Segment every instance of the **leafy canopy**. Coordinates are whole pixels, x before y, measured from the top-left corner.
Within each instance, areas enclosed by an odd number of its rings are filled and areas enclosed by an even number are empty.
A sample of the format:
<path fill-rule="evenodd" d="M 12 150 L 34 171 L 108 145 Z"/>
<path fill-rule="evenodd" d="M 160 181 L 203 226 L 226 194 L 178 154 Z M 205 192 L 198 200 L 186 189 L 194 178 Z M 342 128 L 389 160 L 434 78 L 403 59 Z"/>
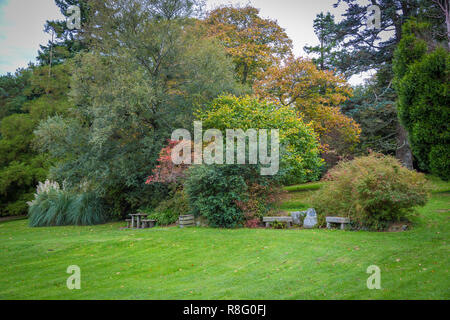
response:
<path fill-rule="evenodd" d="M 242 7 L 236 7 L 229 6 L 225 7 L 220 7 L 210 12 L 204 22 L 207 28 L 208 35 L 215 37 L 224 45 L 228 53 L 232 58 L 235 66 L 235 70 L 240 80 L 243 84 L 252 83 L 257 77 L 259 73 L 276 64 L 286 57 L 291 54 L 292 47 L 292 43 L 283 29 L 273 20 L 261 18 L 259 15 L 259 9 L 250 6 Z"/>

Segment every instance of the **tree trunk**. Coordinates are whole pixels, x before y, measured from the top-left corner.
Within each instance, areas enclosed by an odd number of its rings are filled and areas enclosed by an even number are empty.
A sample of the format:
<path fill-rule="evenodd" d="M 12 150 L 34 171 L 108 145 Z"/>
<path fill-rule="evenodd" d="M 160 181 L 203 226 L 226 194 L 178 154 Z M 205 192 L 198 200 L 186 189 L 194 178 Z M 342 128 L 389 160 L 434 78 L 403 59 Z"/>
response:
<path fill-rule="evenodd" d="M 245 85 L 247 81 L 248 74 L 248 70 L 249 68 L 247 63 L 245 63 L 244 66 L 243 74 L 242 83 L 243 84 Z"/>
<path fill-rule="evenodd" d="M 411 170 L 413 169 L 413 157 L 409 143 L 408 138 L 408 134 L 404 127 L 399 123 L 397 125 L 397 143 L 396 158 L 407 168 Z"/>

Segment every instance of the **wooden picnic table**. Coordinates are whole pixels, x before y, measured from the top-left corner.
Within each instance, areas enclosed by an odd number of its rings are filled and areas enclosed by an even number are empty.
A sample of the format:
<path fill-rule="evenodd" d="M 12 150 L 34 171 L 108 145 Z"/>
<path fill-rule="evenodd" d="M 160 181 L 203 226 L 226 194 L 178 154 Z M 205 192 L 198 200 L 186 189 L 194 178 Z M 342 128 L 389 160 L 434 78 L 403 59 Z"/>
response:
<path fill-rule="evenodd" d="M 147 217 L 148 215 L 149 214 L 141 213 L 138 213 L 134 214 L 129 214 L 131 217 L 131 228 L 135 228 L 135 224 L 137 229 L 142 228 L 141 221 L 141 217 Z M 136 225 L 135 223 L 136 221 Z"/>

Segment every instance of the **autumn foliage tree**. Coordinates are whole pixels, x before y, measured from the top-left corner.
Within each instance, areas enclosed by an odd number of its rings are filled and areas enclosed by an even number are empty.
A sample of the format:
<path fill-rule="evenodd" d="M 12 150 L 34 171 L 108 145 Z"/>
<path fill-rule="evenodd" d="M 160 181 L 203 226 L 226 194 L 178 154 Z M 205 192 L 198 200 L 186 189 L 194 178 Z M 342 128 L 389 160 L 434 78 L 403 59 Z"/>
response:
<path fill-rule="evenodd" d="M 255 92 L 262 97 L 275 100 L 283 105 L 295 107 L 305 120 L 310 121 L 315 131 L 319 136 L 323 152 L 340 156 L 346 156 L 357 142 L 360 132 L 360 127 L 355 121 L 341 112 L 340 105 L 351 96 L 352 91 L 344 78 L 326 70 L 320 70 L 308 59 L 290 57 L 281 65 L 276 65 L 269 68 L 259 81 L 255 82 L 254 87 Z"/>
<path fill-rule="evenodd" d="M 178 144 L 182 143 L 186 143 L 190 144 L 191 150 L 194 150 L 192 141 L 168 140 L 167 146 L 162 149 L 157 160 L 159 164 L 152 170 L 152 176 L 147 177 L 146 184 L 159 183 L 173 184 L 178 187 L 180 183 L 185 176 L 185 172 L 189 165 L 183 163 L 179 164 L 175 164 L 172 160 L 172 154 L 174 149 Z M 191 156 L 192 162 L 194 159 L 194 154 L 192 151 Z"/>
<path fill-rule="evenodd" d="M 264 19 L 259 16 L 259 9 L 250 6 L 242 7 L 236 7 L 229 6 L 225 7 L 220 7 L 211 11 L 203 23 L 206 25 L 208 36 L 217 38 L 226 49 L 228 54 L 232 57 L 238 77 L 242 84 L 252 83 L 260 72 L 264 71 L 271 66 L 275 65 L 283 59 L 291 54 L 292 42 L 282 28 L 278 25 L 276 21 L 269 19 Z"/>

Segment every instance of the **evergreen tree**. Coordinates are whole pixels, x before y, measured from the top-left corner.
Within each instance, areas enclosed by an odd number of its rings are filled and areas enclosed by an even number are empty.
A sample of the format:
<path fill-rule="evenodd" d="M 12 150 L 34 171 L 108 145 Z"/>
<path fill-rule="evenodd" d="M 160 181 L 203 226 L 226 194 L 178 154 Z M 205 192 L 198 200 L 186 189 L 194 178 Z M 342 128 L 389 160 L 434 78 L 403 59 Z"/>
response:
<path fill-rule="evenodd" d="M 85 40 L 84 34 L 86 31 L 86 27 L 89 21 L 91 13 L 92 1 L 88 0 L 55 0 L 55 3 L 59 8 L 62 14 L 68 19 L 70 15 L 68 10 L 70 6 L 76 6 L 80 8 L 81 29 L 69 29 L 66 20 L 47 20 L 44 31 L 52 35 L 52 40 L 46 45 L 40 45 L 40 48 L 37 59 L 41 65 L 55 65 L 63 62 L 67 59 L 73 58 L 77 52 L 87 48 L 88 44 Z"/>
<path fill-rule="evenodd" d="M 320 70 L 330 70 L 334 69 L 338 62 L 337 59 L 337 53 L 336 48 L 338 44 L 336 30 L 337 32 L 337 26 L 334 20 L 334 16 L 327 12 L 326 16 L 323 12 L 319 13 L 314 21 L 314 31 L 319 40 L 320 44 L 316 46 L 305 46 L 304 51 L 309 54 L 314 54 L 319 56 L 311 60 L 317 65 Z"/>
<path fill-rule="evenodd" d="M 430 28 L 428 23 L 419 23 L 413 20 L 404 25 L 403 30 L 404 35 L 395 53 L 394 65 L 395 77 L 395 85 L 399 98 L 398 105 L 399 117 L 409 133 L 414 154 L 417 158 L 421 169 L 431 172 L 446 180 L 450 179 L 450 161 L 447 153 L 450 148 L 450 97 L 449 93 L 450 85 L 450 52 L 442 46 L 430 45 L 426 41 L 429 37 L 422 37 L 428 33 Z"/>
<path fill-rule="evenodd" d="M 364 71 L 373 70 L 377 71 L 378 88 L 387 88 L 391 86 L 393 77 L 392 62 L 395 48 L 402 38 L 402 24 L 411 17 L 419 17 L 428 19 L 433 22 L 432 25 L 435 30 L 442 30 L 443 22 L 427 14 L 432 10 L 436 10 L 436 5 L 430 0 L 375 0 L 362 4 L 355 0 L 340 0 L 335 4 L 335 8 L 344 2 L 349 6 L 344 16 L 344 20 L 338 24 L 336 33 L 339 44 L 343 49 L 339 51 L 339 57 L 336 68 L 348 76 L 354 75 Z M 409 144 L 407 130 L 397 121 L 397 131 L 396 138 L 397 144 L 396 157 L 408 168 L 413 168 L 413 158 Z M 380 28 L 367 28 L 368 14 L 367 10 L 370 5 L 377 5 L 380 9 Z"/>

